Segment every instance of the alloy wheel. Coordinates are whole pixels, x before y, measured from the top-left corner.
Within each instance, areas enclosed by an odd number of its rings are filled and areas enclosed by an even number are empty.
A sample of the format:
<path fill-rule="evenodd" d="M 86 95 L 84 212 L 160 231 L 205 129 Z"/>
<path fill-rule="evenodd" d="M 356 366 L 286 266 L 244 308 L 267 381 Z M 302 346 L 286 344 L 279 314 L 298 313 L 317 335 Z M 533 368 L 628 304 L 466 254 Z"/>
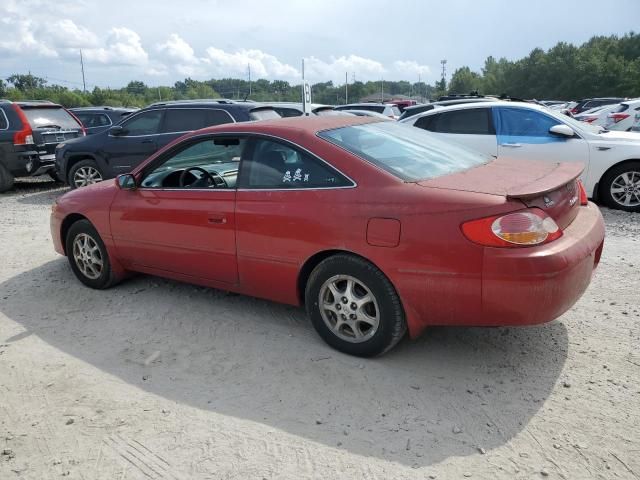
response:
<path fill-rule="evenodd" d="M 350 343 L 360 343 L 370 339 L 378 330 L 380 322 L 380 312 L 376 298 L 368 287 L 361 281 L 349 275 L 337 275 L 328 279 L 321 287 L 319 293 L 319 306 L 322 319 L 335 336 Z"/>
<path fill-rule="evenodd" d="M 73 243 L 73 257 L 76 265 L 83 275 L 92 280 L 99 278 L 103 271 L 104 263 L 100 249 L 97 243 L 92 237 L 85 233 L 81 233 L 76 236 Z"/>
<path fill-rule="evenodd" d="M 627 171 L 617 176 L 611 184 L 610 191 L 611 195 L 615 202 L 623 206 L 630 207 L 640 206 L 640 172 L 636 171 Z"/>
<path fill-rule="evenodd" d="M 89 166 L 80 167 L 74 174 L 73 177 L 74 184 L 77 188 L 86 186 L 97 183 L 103 180 L 102 176 L 99 170 L 93 167 Z"/>

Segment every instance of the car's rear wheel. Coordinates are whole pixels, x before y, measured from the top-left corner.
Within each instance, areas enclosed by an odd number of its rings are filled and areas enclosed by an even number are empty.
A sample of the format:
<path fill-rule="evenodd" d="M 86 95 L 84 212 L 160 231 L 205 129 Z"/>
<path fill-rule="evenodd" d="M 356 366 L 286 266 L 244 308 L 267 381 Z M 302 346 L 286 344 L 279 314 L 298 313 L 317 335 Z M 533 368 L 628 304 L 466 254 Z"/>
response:
<path fill-rule="evenodd" d="M 305 301 L 307 312 L 316 331 L 331 347 L 348 354 L 365 357 L 369 357 L 381 354 L 390 349 L 402 338 L 406 330 L 405 317 L 399 297 L 392 284 L 378 268 L 360 257 L 344 254 L 340 254 L 327 258 L 317 265 L 311 274 L 306 286 Z"/>
<path fill-rule="evenodd" d="M 78 279 L 87 286 L 96 289 L 105 289 L 117 282 L 112 270 L 107 250 L 97 231 L 88 220 L 79 220 L 70 227 L 66 239 L 66 252 L 71 268 Z"/>
<path fill-rule="evenodd" d="M 0 163 L 0 193 L 10 190 L 13 186 L 14 182 L 14 178 L 12 174 L 7 170 L 5 166 Z"/>
<path fill-rule="evenodd" d="M 612 208 L 635 212 L 640 212 L 640 161 L 635 161 L 622 164 L 613 168 L 604 175 L 601 184 L 601 197 L 606 205 Z"/>
<path fill-rule="evenodd" d="M 78 188 L 97 183 L 103 180 L 104 176 L 97 164 L 94 160 L 87 159 L 79 162 L 74 165 L 69 172 L 68 182 L 72 189 Z"/>

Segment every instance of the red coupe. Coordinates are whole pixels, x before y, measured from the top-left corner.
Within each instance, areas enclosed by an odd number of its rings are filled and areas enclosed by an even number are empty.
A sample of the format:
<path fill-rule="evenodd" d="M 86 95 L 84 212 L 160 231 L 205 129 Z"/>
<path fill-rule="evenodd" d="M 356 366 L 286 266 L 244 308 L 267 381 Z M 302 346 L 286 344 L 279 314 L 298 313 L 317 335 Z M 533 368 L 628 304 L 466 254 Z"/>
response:
<path fill-rule="evenodd" d="M 587 288 L 603 248 L 604 226 L 600 211 L 588 199 L 578 179 L 581 164 L 495 160 L 434 139 L 428 132 L 393 122 L 381 122 L 365 117 L 330 116 L 286 119 L 219 126 L 190 133 L 153 155 L 130 174 L 64 194 L 52 207 L 51 228 L 56 251 L 68 257 L 76 277 L 88 287 L 102 289 L 113 285 L 131 272 L 143 272 L 295 305 L 304 305 L 317 332 L 334 348 L 353 355 L 372 356 L 387 351 L 401 339 L 407 329 L 413 338 L 430 325 L 498 326 L 538 324 L 552 320 L 570 308 Z"/>

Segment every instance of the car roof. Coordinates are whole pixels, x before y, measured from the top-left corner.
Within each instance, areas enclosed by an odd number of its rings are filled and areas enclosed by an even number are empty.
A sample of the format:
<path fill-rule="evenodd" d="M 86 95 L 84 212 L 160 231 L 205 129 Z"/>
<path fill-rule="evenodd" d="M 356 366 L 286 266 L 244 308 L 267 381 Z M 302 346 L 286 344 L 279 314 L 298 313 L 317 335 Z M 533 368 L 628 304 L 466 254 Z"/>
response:
<path fill-rule="evenodd" d="M 82 112 L 89 112 L 93 111 L 97 112 L 108 111 L 120 112 L 124 111 L 129 112 L 137 111 L 139 108 L 127 107 L 121 107 L 99 106 L 92 106 L 88 107 L 75 107 L 68 109 L 75 112 L 77 111 Z"/>
<path fill-rule="evenodd" d="M 314 135 L 321 131 L 355 125 L 384 122 L 373 117 L 347 116 L 308 116 L 306 117 L 294 117 L 273 119 L 248 122 L 233 123 L 223 124 L 205 128 L 197 131 L 197 134 L 212 133 L 256 133 L 275 134 L 288 132 L 301 134 Z"/>
<path fill-rule="evenodd" d="M 543 112 L 551 112 L 548 108 L 539 105 L 526 102 L 505 101 L 495 100 L 497 101 L 484 102 L 468 103 L 444 106 L 442 105 L 437 108 L 423 112 L 417 114 L 406 118 L 407 121 L 408 119 L 415 120 L 422 117 L 438 114 L 450 111 L 454 111 L 468 109 L 499 107 L 515 108 L 516 107 L 534 109 Z M 405 119 L 402 119 L 402 123 Z"/>
<path fill-rule="evenodd" d="M 363 102 L 361 103 L 354 103 L 342 105 L 337 106 L 336 108 L 349 108 L 367 106 L 377 106 L 390 107 L 395 106 L 395 104 L 391 104 L 374 102 Z"/>

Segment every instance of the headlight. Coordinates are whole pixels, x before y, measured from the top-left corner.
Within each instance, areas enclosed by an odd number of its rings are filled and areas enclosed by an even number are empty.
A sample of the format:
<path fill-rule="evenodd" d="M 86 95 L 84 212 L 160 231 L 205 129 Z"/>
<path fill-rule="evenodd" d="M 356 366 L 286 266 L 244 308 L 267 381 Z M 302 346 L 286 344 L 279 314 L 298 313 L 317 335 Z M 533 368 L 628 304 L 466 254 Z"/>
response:
<path fill-rule="evenodd" d="M 66 147 L 66 144 L 65 143 L 61 143 L 56 146 L 56 150 L 59 149 Z"/>

